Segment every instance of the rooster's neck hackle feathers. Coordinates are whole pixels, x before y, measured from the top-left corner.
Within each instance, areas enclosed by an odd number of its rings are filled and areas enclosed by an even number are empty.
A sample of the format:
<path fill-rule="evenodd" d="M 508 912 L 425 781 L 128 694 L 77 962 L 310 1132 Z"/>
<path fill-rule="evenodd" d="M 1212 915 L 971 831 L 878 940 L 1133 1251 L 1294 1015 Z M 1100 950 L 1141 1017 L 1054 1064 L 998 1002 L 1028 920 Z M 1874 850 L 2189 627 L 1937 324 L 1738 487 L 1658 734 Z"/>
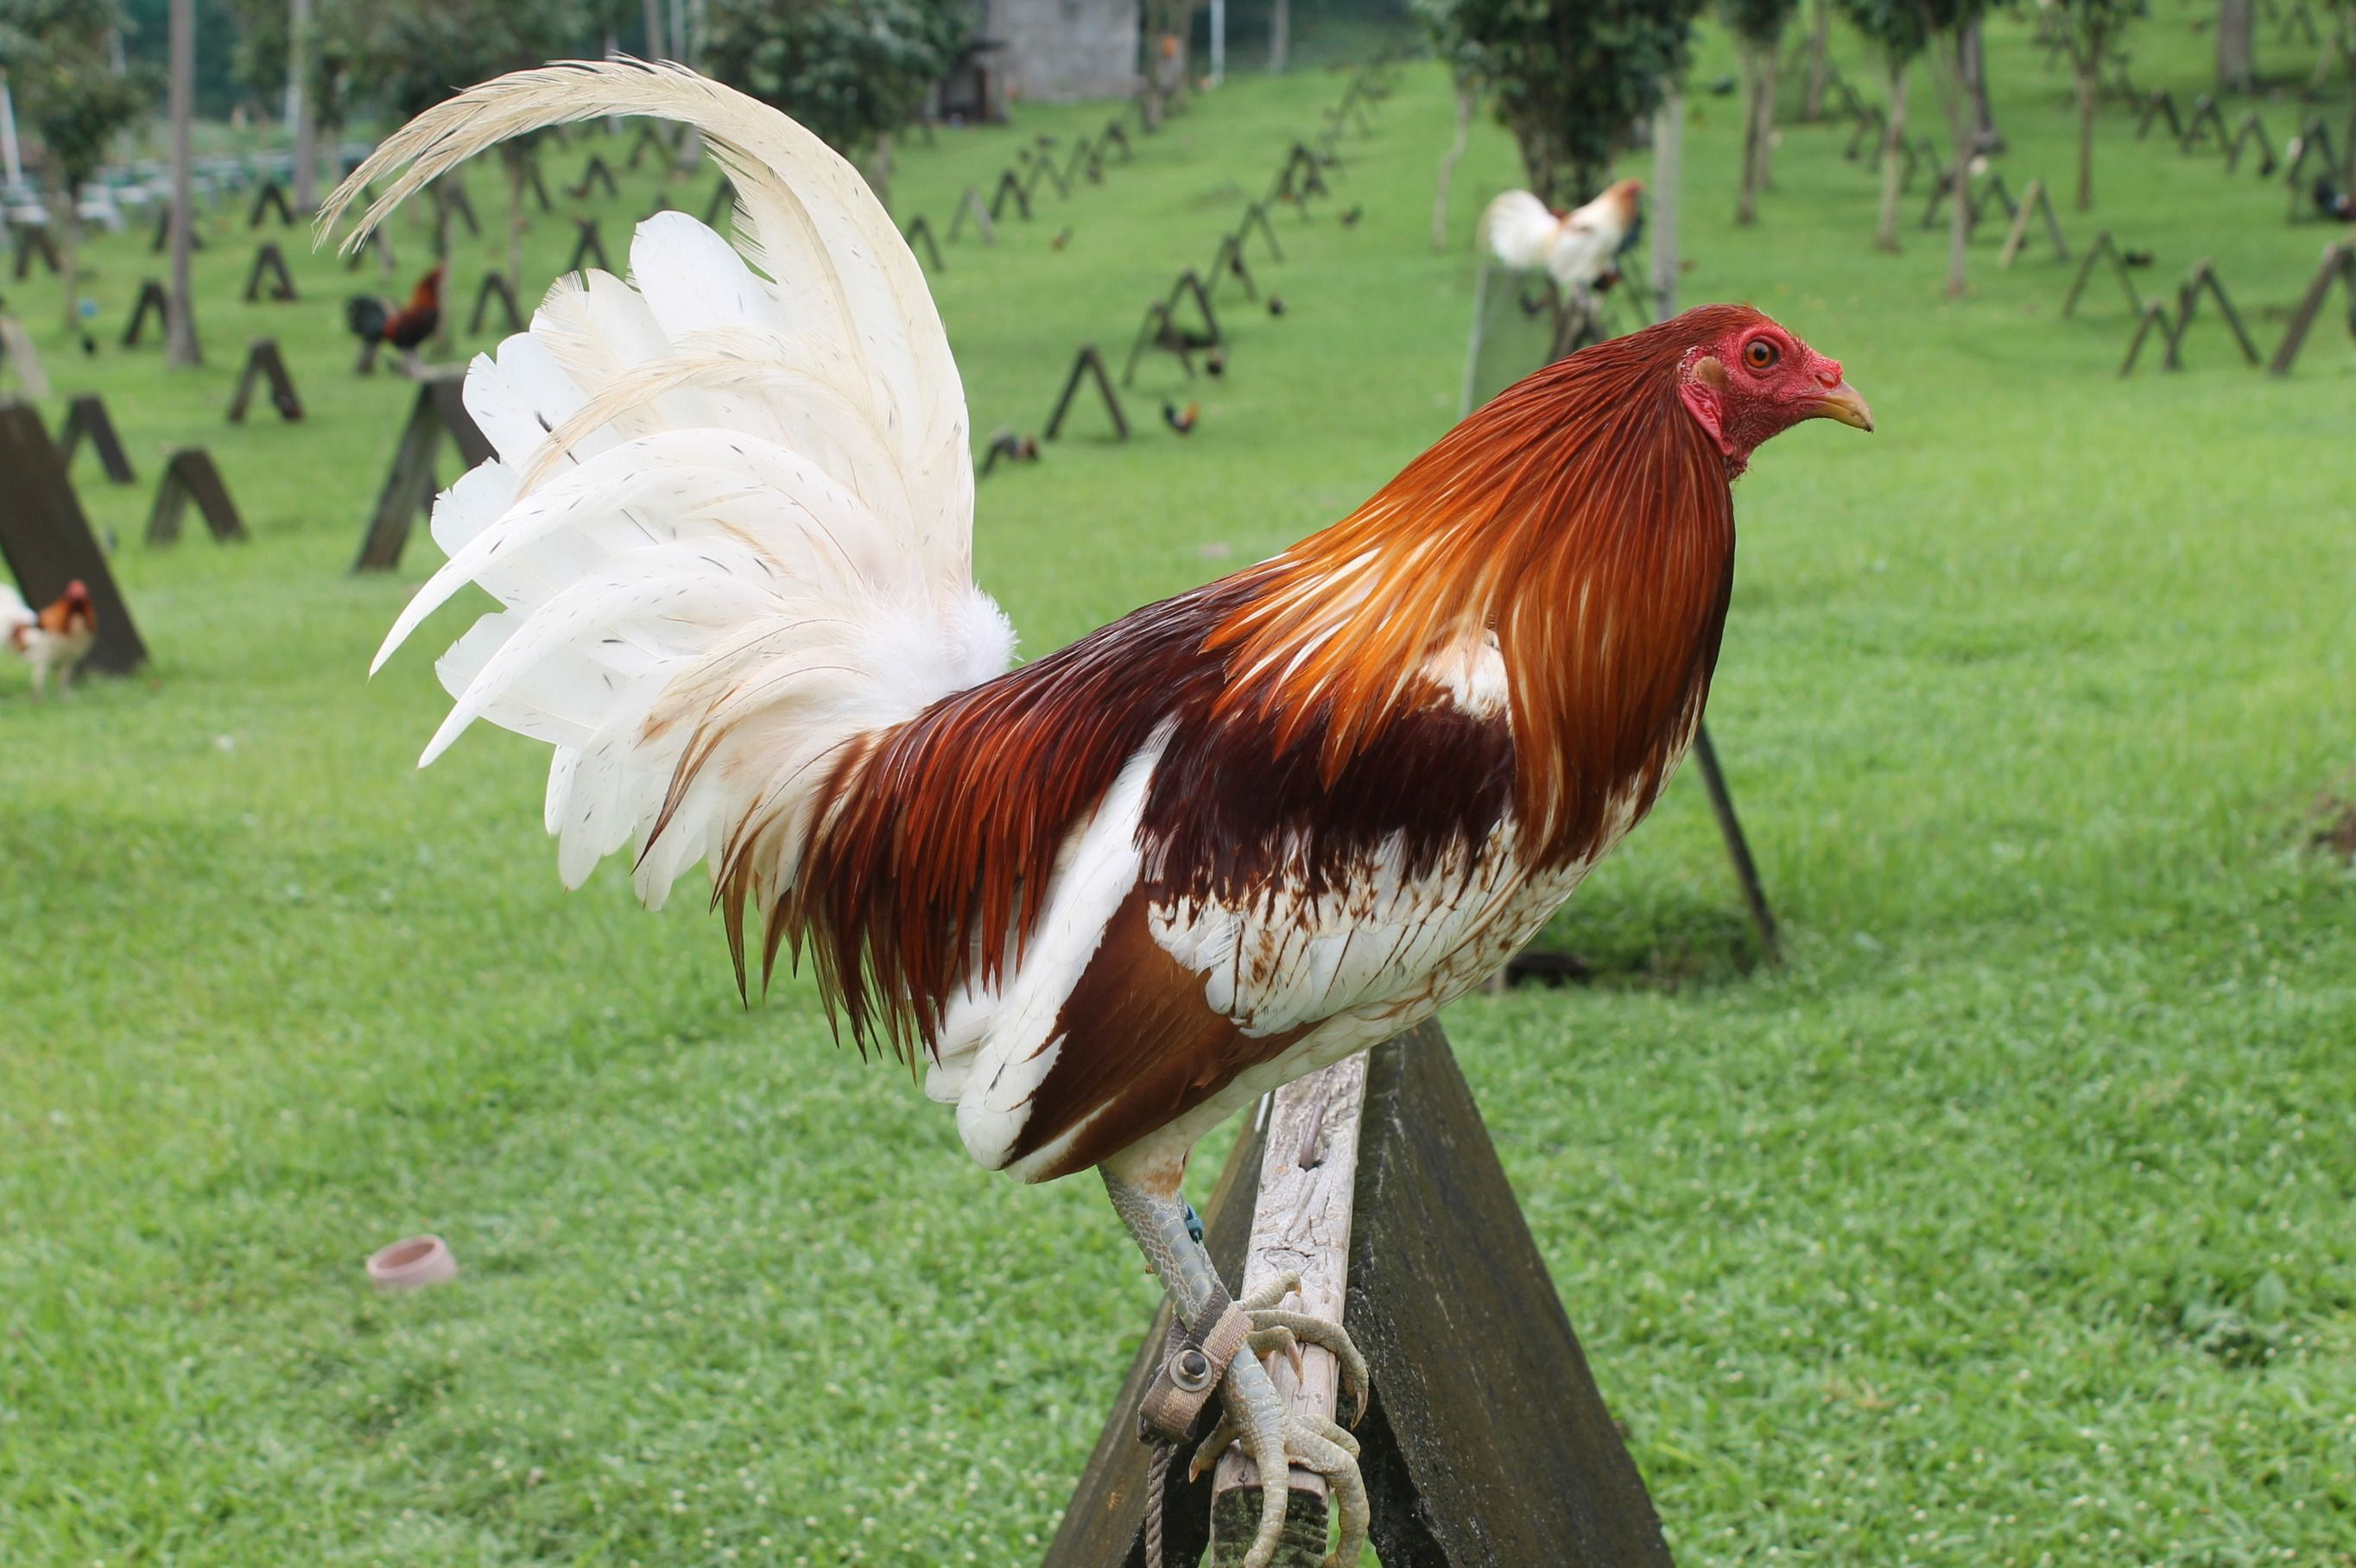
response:
<path fill-rule="evenodd" d="M 1532 375 L 1474 413 L 1349 517 L 1275 558 L 1266 589 L 1215 634 L 1213 645 L 1234 649 L 1226 710 L 1254 707 L 1271 716 L 1282 744 L 1323 720 L 1323 766 L 1330 776 L 1417 691 L 1428 662 L 1469 641 L 1494 639 L 1510 679 L 1519 816 L 1543 859 L 1585 855 L 1602 836 L 1615 789 L 1628 780 L 1656 782 L 1680 753 L 1706 694 L 1730 587 L 1733 539 L 1730 492 L 1722 458 L 1676 397 L 1678 369 L 1688 347 L 1757 317 L 1744 307 L 1717 305 L 1590 348 Z"/>

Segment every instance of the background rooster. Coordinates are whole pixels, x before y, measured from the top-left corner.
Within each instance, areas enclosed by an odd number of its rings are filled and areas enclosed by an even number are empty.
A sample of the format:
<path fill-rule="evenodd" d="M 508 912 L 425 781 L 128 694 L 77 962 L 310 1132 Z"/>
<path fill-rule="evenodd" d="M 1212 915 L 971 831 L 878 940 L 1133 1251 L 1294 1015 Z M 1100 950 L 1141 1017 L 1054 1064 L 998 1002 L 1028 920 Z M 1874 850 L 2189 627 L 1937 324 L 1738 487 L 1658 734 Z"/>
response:
<path fill-rule="evenodd" d="M 1481 220 L 1481 235 L 1491 254 L 1504 266 L 1517 272 L 1544 271 L 1572 297 L 1585 301 L 1617 281 L 1619 258 L 1634 244 L 1640 231 L 1642 183 L 1630 178 L 1614 184 L 1584 206 L 1568 213 L 1548 208 L 1538 197 L 1526 190 L 1507 190 L 1493 199 Z"/>
<path fill-rule="evenodd" d="M 98 616 L 86 584 L 78 579 L 69 582 L 60 597 L 36 613 L 14 589 L 0 583 L 0 643 L 28 662 L 32 669 L 31 688 L 36 700 L 43 698 L 52 674 L 61 693 L 70 686 L 76 668 L 95 644 Z"/>
<path fill-rule="evenodd" d="M 354 295 L 347 303 L 347 324 L 354 335 L 364 341 L 387 343 L 402 352 L 406 365 L 415 368 L 417 348 L 435 335 L 440 324 L 442 285 L 444 269 L 438 264 L 416 283 L 406 304 L 396 308 L 391 300 L 373 295 Z"/>
<path fill-rule="evenodd" d="M 1339 1328 L 1226 1299 L 1179 1197 L 1188 1151 L 1211 1125 L 1279 1084 L 1391 1036 L 1468 989 L 1519 946 L 1657 798 L 1700 719 L 1731 585 L 1731 480 L 1768 437 L 1817 416 L 1871 428 L 1838 367 L 1752 309 L 1712 306 L 1558 362 L 1492 401 L 1341 522 L 1258 565 L 1141 611 L 1015 670 L 1010 624 L 970 578 L 973 477 L 960 379 L 921 272 L 897 229 L 850 165 L 792 121 L 680 68 L 618 62 L 546 68 L 484 84 L 419 117 L 349 176 L 322 221 L 386 181 L 348 244 L 432 179 L 505 137 L 603 114 L 665 115 L 696 126 L 739 195 L 742 254 L 691 217 L 666 211 L 638 227 L 628 283 L 599 272 L 557 283 L 532 325 L 468 372 L 466 401 L 499 456 L 462 478 L 436 506 L 434 531 L 452 557 L 398 620 L 378 661 L 469 581 L 499 600 L 437 667 L 455 702 L 423 762 L 481 717 L 555 747 L 543 814 L 568 885 L 626 848 L 649 905 L 706 859 L 741 982 L 790 943 L 855 1040 L 917 1058 L 978 1161 L 1033 1181 L 1094 1168 L 1187 1323 L 1214 1338 L 1286 1329 L 1364 1371 Z M 1348 1434 L 1291 1413 L 1252 1354 L 1224 1370 L 1227 1421 L 1197 1460 L 1239 1440 L 1268 1475 L 1298 1462 L 1333 1479 L 1344 1525 L 1336 1562 L 1356 1557 L 1367 1520 Z M 1287 1488 L 1268 1487 L 1253 1565 L 1274 1552 Z"/>

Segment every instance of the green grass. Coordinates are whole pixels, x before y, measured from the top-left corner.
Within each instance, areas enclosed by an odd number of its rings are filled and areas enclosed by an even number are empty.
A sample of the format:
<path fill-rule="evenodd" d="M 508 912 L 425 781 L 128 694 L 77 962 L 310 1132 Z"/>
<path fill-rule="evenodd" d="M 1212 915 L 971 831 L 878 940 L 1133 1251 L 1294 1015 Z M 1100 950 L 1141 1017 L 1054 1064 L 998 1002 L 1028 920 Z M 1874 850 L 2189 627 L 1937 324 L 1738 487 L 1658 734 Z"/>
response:
<path fill-rule="evenodd" d="M 2329 318 L 2288 382 L 2242 368 L 2216 323 L 2195 328 L 2183 374 L 2115 377 L 2128 323 L 2113 298 L 2060 320 L 2069 269 L 2036 255 L 2002 272 L 1984 236 L 1968 302 L 1943 301 L 1944 239 L 1910 228 L 1899 259 L 1869 251 L 1874 183 L 1829 127 L 1787 126 L 1759 227 L 1732 229 L 1735 101 L 1694 97 L 1686 298 L 1750 297 L 1848 365 L 1882 432 L 1807 426 L 1768 448 L 1737 496 L 1744 547 L 1712 720 L 1792 951 L 1786 966 L 1749 973 L 1723 858 L 1690 779 L 1575 901 L 1551 939 L 1604 961 L 1597 987 L 1467 999 L 1447 1019 L 1537 1234 L 1685 1563 L 2343 1565 L 2356 1558 L 2356 882 L 2306 847 L 2319 795 L 2356 789 L 2348 445 L 2356 354 Z M 395 579 L 347 576 L 408 389 L 349 375 L 337 263 L 298 257 L 302 304 L 236 306 L 250 239 L 225 211 L 198 273 L 209 366 L 167 377 L 154 348 L 74 353 L 46 279 L 10 289 L 62 389 L 104 391 L 144 475 L 135 492 L 82 480 L 155 662 L 44 710 L 0 687 L 0 1561 L 11 1563 L 1018 1563 L 1037 1559 L 1154 1295 L 1090 1181 L 1030 1190 L 978 1170 L 903 1075 L 834 1050 L 805 981 L 744 1012 L 698 900 L 648 918 L 613 869 L 568 897 L 536 825 L 542 753 L 486 731 L 422 776 L 411 765 L 444 704 L 423 653 L 363 683 L 369 653 L 436 552 L 420 537 Z M 1281 215 L 1283 319 L 1231 303 L 1232 373 L 1186 388 L 1167 363 L 1142 371 L 1126 446 L 1085 432 L 980 487 L 978 569 L 1037 651 L 1332 520 L 1440 432 L 1453 415 L 1473 262 L 1428 248 L 1430 172 L 1451 118 L 1443 80 L 1412 69 L 1338 187 L 1363 224 Z M 1037 430 L 1079 340 L 1119 355 L 1147 298 L 1213 243 L 1343 79 L 1237 80 L 1037 222 L 954 248 L 937 286 L 980 430 Z M 2269 348 L 2314 263 L 2320 229 L 2284 226 L 2281 187 L 2146 142 L 2104 109 L 2096 222 L 2159 256 L 2155 288 L 2210 254 Z M 2071 167 L 2067 87 L 2007 19 L 1989 40 L 2011 182 Z M 209 444 L 256 535 L 244 548 L 136 543 L 164 452 Z M 937 223 L 1031 132 L 1094 129 L 1101 105 L 908 150 L 897 196 Z M 313 413 L 302 427 L 220 422 L 245 337 L 284 343 Z M 421 1228 L 449 1236 L 467 1271 L 459 1287 L 385 1302 L 359 1273 L 373 1246 Z M 2199 91 L 2211 46 L 2178 0 L 2137 35 L 2137 80 Z M 94 248 L 102 330 L 155 268 L 140 234 Z M 1483 125 L 1459 179 L 1458 228 L 1513 169 L 1503 134 Z M 1162 396 L 1204 400 L 1190 441 L 1153 418 Z M 2265 66 L 2303 79 L 2308 59 L 2262 28 Z M 561 265 L 571 235 L 542 224 L 532 265 Z M 489 240 L 461 246 L 468 299 Z"/>

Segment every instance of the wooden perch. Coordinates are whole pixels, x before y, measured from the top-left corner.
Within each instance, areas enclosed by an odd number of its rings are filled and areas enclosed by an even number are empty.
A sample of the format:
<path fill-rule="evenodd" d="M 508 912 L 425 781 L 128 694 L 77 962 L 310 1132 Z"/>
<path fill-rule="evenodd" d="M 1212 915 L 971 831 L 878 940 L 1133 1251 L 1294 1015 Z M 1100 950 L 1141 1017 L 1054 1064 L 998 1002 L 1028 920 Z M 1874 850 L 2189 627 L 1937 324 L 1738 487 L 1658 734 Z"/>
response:
<path fill-rule="evenodd" d="M 414 517 L 429 513 L 437 487 L 434 462 L 445 433 L 456 442 L 462 462 L 468 469 L 492 456 L 494 451 L 463 404 L 463 369 L 450 368 L 422 376 L 412 409 L 354 567 L 355 571 L 391 570 L 398 564 Z"/>
<path fill-rule="evenodd" d="M 184 447 L 173 452 L 164 471 L 146 528 L 145 539 L 149 546 L 168 546 L 177 540 L 183 513 L 190 501 L 195 501 L 213 538 L 220 542 L 242 542 L 247 537 L 244 526 L 209 453 L 202 448 Z"/>
<path fill-rule="evenodd" d="M 592 152 L 578 180 L 566 189 L 566 194 L 574 200 L 586 199 L 594 187 L 601 186 L 608 197 L 618 197 L 618 191 L 615 176 L 600 153 Z"/>
<path fill-rule="evenodd" d="M 563 271 L 567 272 L 579 272 L 592 258 L 599 269 L 611 272 L 611 265 L 602 243 L 599 221 L 594 217 L 574 219 L 578 232 L 574 250 Z"/>
<path fill-rule="evenodd" d="M 1117 440 L 1127 441 L 1130 433 L 1129 423 L 1099 354 L 1094 345 L 1084 345 L 1078 351 L 1066 381 L 1044 428 L 1044 439 L 1052 440 L 1059 437 L 1065 420 L 1084 377 L 1092 377 L 1100 393 Z"/>
<path fill-rule="evenodd" d="M 505 332 L 511 334 L 524 330 L 524 322 L 516 299 L 504 273 L 494 271 L 486 273 L 480 283 L 474 301 L 468 326 L 470 335 L 483 332 L 487 313 L 495 300 L 500 308 Z"/>
<path fill-rule="evenodd" d="M 1237 1296 L 1249 1296 L 1289 1272 L 1301 1275 L 1301 1288 L 1278 1305 L 1337 1325 L 1343 1320 L 1356 1180 L 1358 1146 L 1367 1062 L 1360 1054 L 1281 1087 L 1272 1098 L 1258 1194 Z M 1220 1459 L 1213 1487 L 1213 1568 L 1240 1563 L 1258 1520 L 1263 1479 L 1238 1446 Z M 1336 1418 L 1340 1367 L 1329 1351 L 1312 1345 L 1301 1350 L 1299 1366 L 1280 1356 L 1269 1368 L 1279 1392 L 1295 1413 L 1332 1420 Z M 1309 1568 L 1323 1558 L 1327 1538 L 1327 1487 L 1323 1477 L 1295 1467 L 1285 1481 L 1291 1492 L 1285 1537 L 1288 1548 Z"/>
<path fill-rule="evenodd" d="M 1332 1093 L 1315 1117 L 1316 1078 L 1282 1092 L 1294 1125 L 1313 1119 L 1327 1127 L 1324 1162 L 1307 1173 L 1284 1124 L 1244 1131 L 1203 1214 L 1206 1246 L 1224 1281 L 1244 1289 L 1253 1246 L 1268 1234 L 1291 1235 L 1270 1257 L 1304 1237 L 1346 1287 L 1345 1323 L 1372 1371 L 1373 1406 L 1356 1430 L 1372 1509 L 1372 1542 L 1386 1568 L 1664 1568 L 1671 1562 L 1653 1506 L 1595 1382 L 1443 1034 L 1430 1022 L 1360 1058 L 1357 1143 L 1344 1231 L 1337 1226 L 1332 1194 L 1343 1094 Z M 1044 1560 L 1045 1568 L 1141 1568 L 1149 1449 L 1137 1439 L 1136 1402 L 1159 1363 L 1169 1315 L 1166 1304 L 1146 1336 Z M 1203 1551 L 1212 1484 L 1187 1480 L 1188 1459 L 1218 1415 L 1215 1401 L 1170 1464 L 1163 1500 L 1166 1562 L 1191 1565 Z M 1301 1200 L 1271 1191 L 1272 1205 L 1295 1220 L 1258 1215 L 1259 1176 L 1289 1168 L 1311 1185 L 1315 1222 L 1303 1222 Z M 1325 1544 L 1306 1523 L 1290 1531 L 1283 1568 L 1314 1563 Z M 1224 1531 L 1213 1568 L 1237 1563 L 1249 1531 Z M 1251 1508 L 1249 1491 L 1229 1490 L 1225 1511 Z"/>
<path fill-rule="evenodd" d="M 912 220 L 904 232 L 904 238 L 913 251 L 929 259 L 932 272 L 938 272 L 946 271 L 946 266 L 928 219 L 920 215 Z M 918 251 L 919 240 L 923 249 Z"/>
<path fill-rule="evenodd" d="M 71 463 L 82 442 L 87 439 L 98 456 L 106 477 L 117 485 L 135 483 L 135 473 L 101 397 L 93 392 L 74 395 L 59 435 L 58 460 L 60 470 L 70 474 Z"/>
<path fill-rule="evenodd" d="M 296 220 L 284 189 L 275 178 L 264 180 L 260 187 L 249 212 L 249 229 L 260 229 L 270 215 L 274 212 L 282 227 L 294 228 Z"/>
<path fill-rule="evenodd" d="M 281 249 L 275 241 L 265 241 L 258 248 L 245 282 L 242 297 L 245 303 L 256 303 L 262 295 L 267 279 L 267 293 L 271 300 L 283 303 L 297 301 L 297 292 Z"/>
<path fill-rule="evenodd" d="M 2124 258 L 2107 229 L 2100 232 L 2086 255 L 2062 307 L 2061 315 L 2066 318 L 2073 314 L 2088 283 L 2099 264 L 2107 260 L 2126 295 L 2131 312 L 2140 315 L 2146 307 Z"/>
<path fill-rule="evenodd" d="M 37 411 L 26 402 L 0 401 L 0 549 L 24 599 L 34 604 L 46 604 L 62 593 L 68 582 L 80 578 L 90 590 L 99 620 L 97 639 L 83 667 L 105 673 L 127 674 L 146 661 L 147 653 Z"/>
<path fill-rule="evenodd" d="M 251 397 L 257 384 L 267 382 L 272 404 L 284 422 L 298 422 L 304 419 L 304 407 L 274 339 L 265 337 L 252 341 L 226 415 L 231 423 L 242 422 L 249 408 Z"/>
<path fill-rule="evenodd" d="M 2268 368 L 2270 374 L 2283 376 L 2288 375 L 2335 282 L 2342 283 L 2349 305 L 2351 332 L 2356 334 L 2356 240 L 2329 246 Z"/>
<path fill-rule="evenodd" d="M 51 276 L 59 275 L 61 271 L 53 239 L 46 226 L 13 223 L 9 227 L 11 243 L 16 252 L 13 274 L 16 282 L 27 281 L 32 263 L 37 259 L 42 262 Z"/>
<path fill-rule="evenodd" d="M 1012 197 L 1021 217 L 1028 222 L 1033 217 L 1028 192 L 1012 168 L 1008 168 L 1002 171 L 989 205 L 988 214 L 993 220 L 1001 218 L 1006 201 Z"/>
<path fill-rule="evenodd" d="M 2028 235 L 2032 216 L 2042 215 L 2045 231 L 2057 261 L 2066 262 L 2071 256 L 2049 193 L 2041 178 L 2032 178 L 2021 196 L 1998 258 L 1999 268 L 2009 269 L 2016 260 Z"/>
<path fill-rule="evenodd" d="M 136 347 L 143 337 L 147 321 L 152 315 L 160 332 L 167 326 L 170 311 L 169 297 L 161 283 L 147 279 L 142 283 L 130 317 L 121 341 L 123 347 Z"/>

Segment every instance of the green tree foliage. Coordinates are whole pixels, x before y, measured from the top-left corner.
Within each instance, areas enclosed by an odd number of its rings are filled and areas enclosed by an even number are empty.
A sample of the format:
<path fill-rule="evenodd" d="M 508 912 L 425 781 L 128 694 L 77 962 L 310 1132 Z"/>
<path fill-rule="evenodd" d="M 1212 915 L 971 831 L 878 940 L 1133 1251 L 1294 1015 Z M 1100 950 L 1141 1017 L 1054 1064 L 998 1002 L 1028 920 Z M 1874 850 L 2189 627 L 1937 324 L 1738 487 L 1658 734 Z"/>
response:
<path fill-rule="evenodd" d="M 1444 60 L 1488 90 L 1498 118 L 1516 139 L 1532 190 L 1555 205 L 1584 199 L 1601 187 L 1612 159 L 1624 145 L 1629 133 L 1659 106 L 1666 83 L 1681 76 L 1687 62 L 1691 27 L 1702 0 L 1582 0 L 1577 4 L 1545 4 L 1538 0 L 1415 0 Z"/>
<path fill-rule="evenodd" d="M 592 17 L 580 0 L 397 0 L 393 3 L 330 0 L 316 48 L 322 57 L 339 53 L 359 94 L 406 120 L 471 85 L 512 71 L 592 51 Z M 520 262 L 528 171 L 536 137 L 509 139 L 498 150 L 506 177 L 509 244 L 505 275 L 511 290 L 521 291 Z M 436 223 L 436 254 L 447 256 L 447 238 L 444 224 Z"/>
<path fill-rule="evenodd" d="M 356 112 L 354 67 L 365 42 L 358 0 L 313 0 L 305 62 L 306 103 L 316 125 L 330 133 L 341 130 Z M 290 37 L 288 0 L 230 0 L 238 35 L 232 63 L 239 84 L 257 101 L 274 108 L 287 80 Z"/>
<path fill-rule="evenodd" d="M 711 0 L 703 66 L 711 74 L 787 112 L 850 158 L 862 160 L 917 112 L 930 86 L 952 67 L 969 39 L 970 7 L 955 0 Z"/>
<path fill-rule="evenodd" d="M 117 136 L 153 110 L 161 85 L 154 72 L 143 67 L 117 72 L 110 59 L 109 35 L 124 24 L 116 0 L 0 0 L 0 71 L 5 72 L 22 123 L 37 138 L 47 164 L 46 190 L 53 221 L 62 240 L 63 316 L 70 331 L 77 328 L 80 289 L 80 226 L 75 202 L 79 188 L 100 172 Z"/>
<path fill-rule="evenodd" d="M 2063 37 L 2072 64 L 2078 107 L 2079 136 L 2075 205 L 2078 210 L 2089 210 L 2094 203 L 2092 166 L 2094 125 L 2100 93 L 2100 72 L 2103 62 L 2114 49 L 2120 36 L 2132 22 L 2149 14 L 2147 0 L 2059 0 L 2054 8 L 2062 19 Z"/>
<path fill-rule="evenodd" d="M 476 82 L 588 50 L 593 25 L 580 0 L 404 0 L 369 4 L 330 0 L 321 35 L 346 50 L 367 98 L 404 120 Z"/>

